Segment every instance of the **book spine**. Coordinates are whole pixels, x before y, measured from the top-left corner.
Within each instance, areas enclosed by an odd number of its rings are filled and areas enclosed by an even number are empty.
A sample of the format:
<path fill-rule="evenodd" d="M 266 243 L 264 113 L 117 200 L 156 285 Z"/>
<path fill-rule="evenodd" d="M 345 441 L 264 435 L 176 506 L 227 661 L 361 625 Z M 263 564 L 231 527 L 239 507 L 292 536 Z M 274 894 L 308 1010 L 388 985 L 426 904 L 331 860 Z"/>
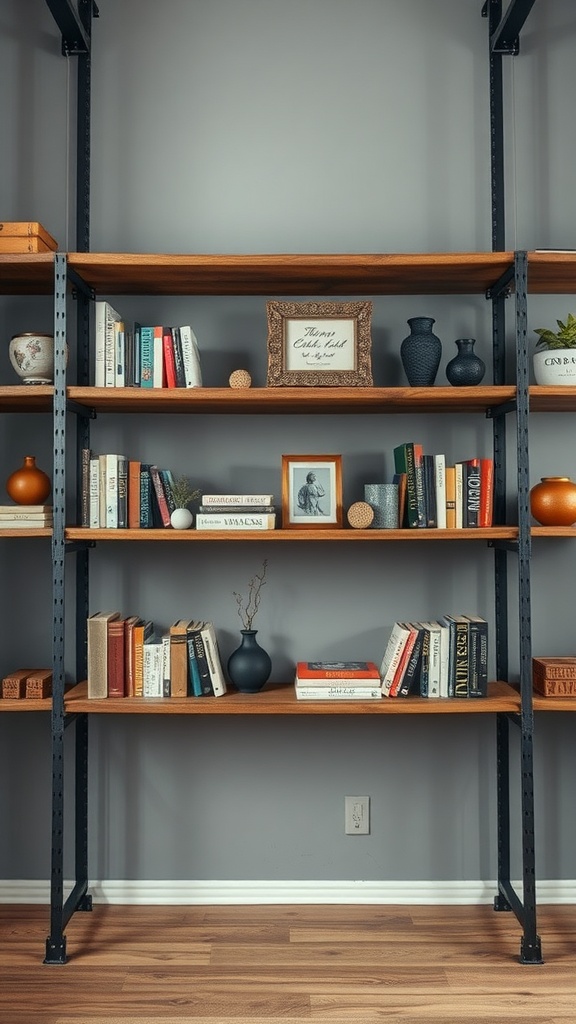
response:
<path fill-rule="evenodd" d="M 118 528 L 127 528 L 128 524 L 128 460 L 126 456 L 122 455 L 118 455 L 118 503 L 117 524 Z"/>
<path fill-rule="evenodd" d="M 137 387 L 141 387 L 141 373 L 142 369 L 141 350 L 141 326 L 137 321 L 134 324 L 132 339 L 133 357 L 133 386 Z"/>
<path fill-rule="evenodd" d="M 455 470 L 455 466 L 446 466 L 445 472 L 446 494 L 446 529 L 456 529 L 456 493 Z"/>
<path fill-rule="evenodd" d="M 428 528 L 437 528 L 437 512 L 435 470 L 434 455 L 422 454 L 422 472 L 424 495 L 425 521 Z"/>
<path fill-rule="evenodd" d="M 107 694 L 108 698 L 123 698 L 125 694 L 125 621 L 121 619 L 114 619 L 108 622 L 107 653 L 107 675 L 108 681 Z"/>
<path fill-rule="evenodd" d="M 493 493 L 494 471 L 494 463 L 492 458 L 482 458 L 480 461 L 480 497 L 479 526 L 484 527 L 491 527 L 493 522 Z"/>
<path fill-rule="evenodd" d="M 141 464 L 140 477 L 140 524 L 141 528 L 150 528 L 153 526 L 151 498 L 152 484 L 149 464 Z"/>
<path fill-rule="evenodd" d="M 271 514 L 276 512 L 276 506 L 272 505 L 256 505 L 252 506 L 232 505 L 228 506 L 224 505 L 210 505 L 200 504 L 198 507 L 198 512 L 208 514 L 223 514 L 238 513 L 242 514 L 263 513 Z"/>
<path fill-rule="evenodd" d="M 296 687 L 296 696 L 298 700 L 376 700 L 381 699 L 382 695 L 380 687 L 368 687 L 352 686 L 350 687 L 341 687 L 321 688 L 309 687 L 302 689 Z"/>
<path fill-rule="evenodd" d="M 87 622 L 87 656 L 88 678 L 88 698 L 93 699 L 99 699 L 106 698 L 108 694 L 108 621 L 112 618 L 120 618 L 119 613 L 103 613 L 90 617 Z"/>
<path fill-rule="evenodd" d="M 143 698 L 155 698 L 162 697 L 163 693 L 162 689 L 163 685 L 162 670 L 162 642 L 151 636 L 143 647 Z"/>
<path fill-rule="evenodd" d="M 153 329 L 153 369 L 152 386 L 155 388 L 161 388 L 165 386 L 164 362 L 163 343 L 163 327 L 157 324 Z"/>
<path fill-rule="evenodd" d="M 98 529 L 100 525 L 100 465 L 98 457 L 92 457 L 90 461 L 90 490 L 89 513 L 89 527 Z"/>
<path fill-rule="evenodd" d="M 172 333 L 170 328 L 164 328 L 163 337 L 163 346 L 164 372 L 167 388 L 176 388 L 176 374 L 175 355 L 174 351 Z"/>
<path fill-rule="evenodd" d="M 90 523 L 90 468 L 91 450 L 88 448 L 83 448 L 81 452 L 81 484 L 80 507 L 80 519 L 82 527 L 89 527 Z"/>
<path fill-rule="evenodd" d="M 124 387 L 126 382 L 126 364 L 125 341 L 126 335 L 124 322 L 115 322 L 114 338 L 115 350 L 114 387 Z"/>
<path fill-rule="evenodd" d="M 454 675 L 454 696 L 458 698 L 467 698 L 469 693 L 469 685 L 468 681 L 469 667 L 469 652 L 468 623 L 463 619 L 457 619 L 455 625 L 455 652 Z"/>
<path fill-rule="evenodd" d="M 203 640 L 200 629 L 198 628 L 192 630 L 192 639 L 194 647 L 194 653 L 197 664 L 200 677 L 201 689 L 202 696 L 213 696 L 211 677 Z"/>
<path fill-rule="evenodd" d="M 194 646 L 194 640 L 192 632 L 187 632 L 188 671 L 191 696 L 200 697 L 203 695 L 202 690 L 202 686 L 198 664 L 195 653 Z"/>
<path fill-rule="evenodd" d="M 206 655 L 211 682 L 212 690 L 215 696 L 221 696 L 225 694 L 227 689 L 221 662 L 216 634 L 214 627 L 212 623 L 207 623 L 201 633 Z"/>
<path fill-rule="evenodd" d="M 434 457 L 434 482 L 436 501 L 437 527 L 440 529 L 445 529 L 447 525 L 447 509 L 446 504 L 447 500 L 446 491 L 446 466 L 444 454 L 436 454 Z"/>
<path fill-rule="evenodd" d="M 162 635 L 161 641 L 162 655 L 161 654 L 162 676 L 162 696 L 168 699 L 171 695 L 171 664 L 170 637 L 169 633 Z"/>
<path fill-rule="evenodd" d="M 409 630 L 400 623 L 396 622 L 393 626 L 382 662 L 380 669 L 380 673 L 382 681 L 382 691 L 385 696 L 390 695 L 390 689 L 404 649 L 407 640 L 409 635 Z"/>
<path fill-rule="evenodd" d="M 128 465 L 128 527 L 133 529 L 140 528 L 141 524 L 140 519 L 140 494 L 141 482 L 140 478 L 141 470 L 141 463 L 137 460 L 129 460 Z"/>
<path fill-rule="evenodd" d="M 410 442 L 394 448 L 394 460 L 396 473 L 406 473 L 406 493 L 407 523 L 410 528 L 421 527 L 425 525 L 423 502 L 422 480 L 421 475 L 419 485 L 417 478 L 417 470 L 416 447 L 414 443 Z"/>
<path fill-rule="evenodd" d="M 481 482 L 480 473 L 480 461 L 477 457 L 467 461 L 465 465 L 466 485 L 466 498 L 465 503 L 466 527 L 477 528 L 479 525 L 480 501 Z"/>
<path fill-rule="evenodd" d="M 416 635 L 412 649 L 407 662 L 405 671 L 402 678 L 397 692 L 397 696 L 402 697 L 407 696 L 412 692 L 420 691 L 420 687 L 419 683 L 421 666 L 424 634 L 425 631 L 423 627 L 416 627 Z"/>
<path fill-rule="evenodd" d="M 116 354 L 116 324 L 118 321 L 118 317 L 112 307 L 107 304 L 106 309 L 105 334 L 105 363 L 104 367 L 106 387 L 115 387 Z"/>
<path fill-rule="evenodd" d="M 480 617 L 470 618 L 468 627 L 469 633 L 469 656 L 470 666 L 469 697 L 474 698 L 483 698 L 487 696 L 488 690 L 488 622 Z"/>
<path fill-rule="evenodd" d="M 140 348 L 141 360 L 140 379 L 142 388 L 153 388 L 154 354 L 154 328 L 149 326 L 140 326 Z"/>
<path fill-rule="evenodd" d="M 220 514 L 204 513 L 196 515 L 196 529 L 201 530 L 271 530 L 275 528 L 275 514 L 264 513 L 242 514 Z"/>
<path fill-rule="evenodd" d="M 96 300 L 94 304 L 95 315 L 94 332 L 95 341 L 94 380 L 95 387 L 105 387 L 105 338 L 106 308 L 107 304 L 105 300 Z"/>
<path fill-rule="evenodd" d="M 170 513 L 162 484 L 159 470 L 156 465 L 150 465 L 150 476 L 153 488 L 155 493 L 162 524 L 165 528 L 170 526 Z"/>
<path fill-rule="evenodd" d="M 406 623 L 406 627 L 409 631 L 407 639 L 401 654 L 400 659 L 389 690 L 387 696 L 394 697 L 398 696 L 407 667 L 417 636 L 417 631 Z"/>
<path fill-rule="evenodd" d="M 169 631 L 170 639 L 170 662 L 171 696 L 177 698 L 188 697 L 188 665 L 187 632 L 188 625 L 184 620 L 180 620 L 171 626 Z"/>
<path fill-rule="evenodd" d="M 107 453 L 105 457 L 105 528 L 117 528 L 118 524 L 118 454 Z"/>
<path fill-rule="evenodd" d="M 273 505 L 274 501 L 274 496 L 270 494 L 203 494 L 201 498 L 202 504 L 207 506 L 222 505 L 228 507 L 232 505 L 237 505 L 243 508 L 246 506 Z"/>
<path fill-rule="evenodd" d="M 170 515 L 176 508 L 176 503 L 174 497 L 174 493 L 173 489 L 174 485 L 174 481 L 172 473 L 170 470 L 160 469 L 159 472 L 161 482 Z"/>
<path fill-rule="evenodd" d="M 463 495 L 464 491 L 463 482 L 463 464 L 459 462 L 455 464 L 455 528 L 459 529 L 463 528 L 464 523 L 463 514 L 464 502 Z"/>
<path fill-rule="evenodd" d="M 186 387 L 186 376 L 184 366 L 180 327 L 176 327 L 171 328 L 172 343 L 174 358 L 175 378 L 176 382 L 175 386 L 183 388 Z"/>
<path fill-rule="evenodd" d="M 202 379 L 200 357 L 196 338 L 193 331 L 189 325 L 180 326 L 180 338 L 181 342 L 185 376 L 185 387 L 189 388 L 202 386 Z"/>

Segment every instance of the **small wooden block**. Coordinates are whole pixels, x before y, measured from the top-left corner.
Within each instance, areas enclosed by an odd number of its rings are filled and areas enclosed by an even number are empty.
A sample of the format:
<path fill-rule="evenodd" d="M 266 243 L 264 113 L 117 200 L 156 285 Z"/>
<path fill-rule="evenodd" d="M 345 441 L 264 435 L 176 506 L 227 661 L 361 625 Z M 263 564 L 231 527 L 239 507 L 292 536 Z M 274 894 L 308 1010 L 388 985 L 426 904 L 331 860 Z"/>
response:
<path fill-rule="evenodd" d="M 547 697 L 576 697 L 576 657 L 550 657 L 548 658 L 534 658 L 532 663 L 533 667 L 533 690 Z"/>
<path fill-rule="evenodd" d="M 25 697 L 30 699 L 41 699 L 52 696 L 52 670 L 45 669 L 36 671 L 30 674 L 26 680 Z"/>
<path fill-rule="evenodd" d="M 347 518 L 350 526 L 356 529 L 366 529 L 372 524 L 374 517 L 374 510 L 368 503 L 361 501 L 352 504 L 347 513 Z"/>
<path fill-rule="evenodd" d="M 242 369 L 234 370 L 230 375 L 229 380 L 230 387 L 235 389 L 251 387 L 252 381 L 250 373 L 246 370 Z"/>
<path fill-rule="evenodd" d="M 28 669 L 17 670 L 2 679 L 2 699 L 19 699 L 24 697 L 26 692 L 26 680 L 33 670 Z"/>

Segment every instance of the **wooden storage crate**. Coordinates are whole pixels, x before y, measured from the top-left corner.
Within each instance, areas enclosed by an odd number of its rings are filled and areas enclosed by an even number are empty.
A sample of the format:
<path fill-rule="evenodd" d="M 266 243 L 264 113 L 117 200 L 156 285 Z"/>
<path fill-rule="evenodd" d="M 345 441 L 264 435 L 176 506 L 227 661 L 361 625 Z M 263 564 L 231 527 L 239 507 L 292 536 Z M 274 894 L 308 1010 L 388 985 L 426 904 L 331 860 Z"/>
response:
<path fill-rule="evenodd" d="M 0 222 L 0 253 L 38 253 L 56 251 L 59 245 L 39 222 Z"/>
<path fill-rule="evenodd" d="M 547 697 L 576 697 L 576 657 L 547 657 L 547 658 L 533 658 L 533 689 L 540 694 Z"/>

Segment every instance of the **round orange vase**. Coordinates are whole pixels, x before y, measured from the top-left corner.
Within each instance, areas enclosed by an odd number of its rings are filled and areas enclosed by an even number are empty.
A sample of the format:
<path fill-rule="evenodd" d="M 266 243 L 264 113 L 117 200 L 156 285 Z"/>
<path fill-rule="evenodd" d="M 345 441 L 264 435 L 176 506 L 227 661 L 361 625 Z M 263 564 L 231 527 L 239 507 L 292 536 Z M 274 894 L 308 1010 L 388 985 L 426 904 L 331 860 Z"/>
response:
<path fill-rule="evenodd" d="M 43 504 L 50 493 L 51 485 L 49 477 L 37 467 L 35 457 L 31 456 L 26 456 L 22 467 L 11 474 L 6 482 L 6 490 L 11 499 L 18 504 L 26 505 Z"/>
<path fill-rule="evenodd" d="M 545 526 L 571 526 L 576 523 L 576 484 L 569 477 L 545 477 L 530 490 L 530 506 L 531 514 L 538 523 Z"/>

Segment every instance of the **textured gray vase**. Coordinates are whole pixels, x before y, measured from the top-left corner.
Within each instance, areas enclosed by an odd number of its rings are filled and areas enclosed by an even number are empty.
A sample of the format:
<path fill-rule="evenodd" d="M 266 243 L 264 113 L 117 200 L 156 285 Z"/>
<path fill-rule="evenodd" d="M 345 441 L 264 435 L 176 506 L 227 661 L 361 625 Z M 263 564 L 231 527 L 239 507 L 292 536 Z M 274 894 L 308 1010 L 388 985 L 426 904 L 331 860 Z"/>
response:
<path fill-rule="evenodd" d="M 432 317 L 414 317 L 407 320 L 411 333 L 402 341 L 400 351 L 402 363 L 410 386 L 430 387 L 434 385 L 442 353 L 442 345 L 440 339 L 431 331 L 435 321 Z"/>
<path fill-rule="evenodd" d="M 485 372 L 485 363 L 474 351 L 475 339 L 465 338 L 455 340 L 458 351 L 456 356 L 447 363 L 446 370 L 446 376 L 450 384 L 454 386 L 471 386 L 478 385 L 483 379 Z"/>
<path fill-rule="evenodd" d="M 398 485 L 391 483 L 364 484 L 364 498 L 374 511 L 374 518 L 370 528 L 383 529 L 397 529 L 399 525 Z"/>

